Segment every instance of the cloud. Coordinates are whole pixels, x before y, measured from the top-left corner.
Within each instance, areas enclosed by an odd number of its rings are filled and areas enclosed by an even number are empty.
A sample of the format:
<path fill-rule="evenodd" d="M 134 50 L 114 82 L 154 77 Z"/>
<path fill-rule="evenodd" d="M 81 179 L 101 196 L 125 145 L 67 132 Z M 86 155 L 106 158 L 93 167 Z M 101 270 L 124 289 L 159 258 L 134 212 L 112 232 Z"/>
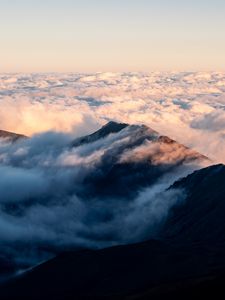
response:
<path fill-rule="evenodd" d="M 225 132 L 225 111 L 221 110 L 217 110 L 202 116 L 193 120 L 191 123 L 191 127 L 197 129 L 205 130 L 215 132 Z"/>
<path fill-rule="evenodd" d="M 193 157 L 200 158 L 200 155 L 194 151 L 180 144 L 173 142 L 163 142 L 163 138 L 161 143 L 156 142 L 147 141 L 142 145 L 132 150 L 126 151 L 122 156 L 120 162 L 136 162 L 144 160 L 149 161 L 154 165 L 165 164 L 174 164 L 178 162 L 182 162 L 185 159 L 188 163 L 188 159 L 193 160 Z"/>
<path fill-rule="evenodd" d="M 170 162 L 170 166 L 166 166 L 163 161 L 154 160 L 157 151 L 151 153 L 154 164 L 146 166 L 145 155 L 130 164 L 120 160 L 131 151 L 136 153 L 140 151 L 140 142 L 145 139 L 146 134 L 156 134 L 145 127 L 129 126 L 117 133 L 109 135 L 94 142 L 71 148 L 72 137 L 70 133 L 49 132 L 36 135 L 29 139 L 20 140 L 13 144 L 1 141 L 0 146 L 0 171 L 1 175 L 0 186 L 0 230 L 1 252 L 2 256 L 16 263 L 21 267 L 27 267 L 39 262 L 67 249 L 74 249 L 86 247 L 97 248 L 138 241 L 147 238 L 154 237 L 159 227 L 166 218 L 171 207 L 183 199 L 185 193 L 178 191 L 165 191 L 178 177 L 189 174 L 193 170 L 200 167 L 199 162 L 177 166 L 179 155 L 175 157 L 167 148 L 160 150 L 167 151 L 167 158 Z M 144 144 L 143 149 L 147 151 Z"/>
<path fill-rule="evenodd" d="M 0 187 L 0 236 L 2 253 L 11 260 L 15 259 L 28 265 L 46 258 L 67 247 L 102 247 L 136 240 L 154 235 L 160 223 L 165 219 L 172 205 L 182 200 L 183 192 L 176 191 L 164 192 L 170 181 L 184 175 L 201 166 L 186 164 L 184 169 L 176 168 L 166 169 L 167 177 L 162 178 L 162 170 L 158 167 L 166 162 L 174 163 L 183 159 L 183 155 L 192 153 L 180 146 L 171 147 L 165 144 L 137 143 L 138 133 L 137 127 L 128 128 L 92 143 L 74 148 L 68 147 L 74 138 L 94 131 L 109 120 L 113 120 L 133 124 L 146 124 L 160 133 L 196 150 L 217 161 L 225 162 L 224 150 L 225 144 L 224 134 L 225 82 L 225 74 L 221 72 L 196 72 L 168 73 L 153 72 L 149 73 L 42 74 L 0 74 L 0 129 L 26 134 L 33 138 L 12 144 L 0 140 L 0 170 L 1 174 Z M 151 159 L 153 168 L 143 173 L 142 161 Z M 134 146 L 127 149 L 129 142 Z"/>
<path fill-rule="evenodd" d="M 60 74 L 26 74 L 0 75 L 0 128 L 29 135 L 40 132 L 54 130 L 69 132 L 74 132 L 77 136 L 92 131 L 109 120 L 113 120 L 135 124 L 143 123 L 153 128 L 162 134 L 166 135 L 219 161 L 225 162 L 224 154 L 221 150 L 225 146 L 223 137 L 224 131 L 225 75 L 223 72 L 171 72 L 133 73 L 128 73 Z M 210 152 L 207 146 L 210 145 Z M 207 135 L 210 130 L 211 134 Z"/>
<path fill-rule="evenodd" d="M 46 184 L 45 179 L 43 175 L 37 171 L 17 168 L 13 168 L 9 166 L 0 167 L 0 172 L 1 176 L 0 185 L 1 204 L 6 203 L 8 204 L 13 203 L 16 201 L 21 201 L 25 202 L 34 196 L 39 196 L 40 198 L 42 194 L 46 192 Z"/>
<path fill-rule="evenodd" d="M 27 135 L 53 130 L 68 132 L 72 132 L 78 136 L 86 133 L 93 129 L 95 129 L 99 126 L 99 122 L 94 117 L 88 106 L 80 103 L 76 107 L 68 107 L 54 103 L 49 103 L 33 102 L 28 99 L 17 99 L 15 100 L 7 96 L 4 100 L 0 101 L 0 128 L 6 130 Z"/>

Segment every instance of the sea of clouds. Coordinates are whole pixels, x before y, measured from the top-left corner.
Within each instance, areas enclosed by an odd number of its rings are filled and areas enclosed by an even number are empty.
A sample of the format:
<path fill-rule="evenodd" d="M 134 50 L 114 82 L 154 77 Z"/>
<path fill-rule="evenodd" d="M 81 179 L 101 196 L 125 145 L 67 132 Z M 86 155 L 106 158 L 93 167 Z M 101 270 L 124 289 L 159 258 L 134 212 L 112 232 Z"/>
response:
<path fill-rule="evenodd" d="M 215 160 L 224 162 L 225 130 L 225 73 L 219 72 L 171 72 L 165 73 L 154 72 L 150 73 L 105 73 L 83 74 L 74 73 L 64 74 L 0 74 L 0 129 L 3 129 L 29 135 L 39 132 L 50 130 L 73 132 L 74 136 L 79 136 L 94 130 L 109 120 L 132 123 L 144 123 L 161 133 L 197 150 Z"/>
<path fill-rule="evenodd" d="M 86 247 L 96 248 L 137 241 L 155 236 L 156 227 L 166 218 L 171 207 L 184 199 L 185 192 L 166 189 L 177 179 L 202 165 L 189 166 L 165 172 L 153 185 L 138 187 L 131 192 L 131 202 L 125 202 L 113 191 L 110 197 L 102 198 L 101 191 L 104 187 L 104 179 L 99 191 L 93 194 L 91 185 L 84 184 L 87 177 L 90 183 L 92 178 L 96 178 L 116 161 L 120 163 L 137 163 L 152 153 L 152 165 L 156 166 L 169 163 L 174 163 L 184 155 L 183 148 L 178 145 L 153 145 L 148 142 L 121 153 L 119 149 L 130 142 L 128 137 L 137 135 L 127 129 L 91 144 L 73 148 L 69 146 L 75 138 L 94 131 L 110 120 L 135 124 L 146 124 L 155 130 L 205 154 L 216 162 L 225 160 L 224 151 L 225 141 L 225 73 L 184 73 L 135 73 L 55 74 L 0 74 L 0 129 L 32 136 L 12 144 L 4 140 L 0 140 L 0 228 L 1 258 L 16 262 L 21 266 L 30 266 L 63 250 Z M 139 175 L 128 171 L 126 180 L 130 183 L 139 180 Z"/>

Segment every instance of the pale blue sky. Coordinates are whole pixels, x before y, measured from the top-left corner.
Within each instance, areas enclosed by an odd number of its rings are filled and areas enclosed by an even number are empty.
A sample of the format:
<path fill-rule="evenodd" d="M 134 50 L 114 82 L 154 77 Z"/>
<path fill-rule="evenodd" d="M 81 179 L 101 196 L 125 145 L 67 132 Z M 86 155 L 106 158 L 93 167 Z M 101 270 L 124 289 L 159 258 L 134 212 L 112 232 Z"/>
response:
<path fill-rule="evenodd" d="M 174 69 L 181 70 L 225 70 L 225 0 L 191 0 L 187 1 L 177 0 L 64 0 L 0 0 L 0 72 L 61 71 L 128 71 L 132 70 L 137 71 L 166 70 Z"/>

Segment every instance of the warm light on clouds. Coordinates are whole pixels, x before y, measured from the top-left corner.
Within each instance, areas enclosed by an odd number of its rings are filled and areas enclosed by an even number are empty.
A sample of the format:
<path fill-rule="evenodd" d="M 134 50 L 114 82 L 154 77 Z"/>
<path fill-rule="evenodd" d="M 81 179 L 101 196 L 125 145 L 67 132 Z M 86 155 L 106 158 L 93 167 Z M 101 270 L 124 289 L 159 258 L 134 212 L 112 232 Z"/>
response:
<path fill-rule="evenodd" d="M 128 73 L 50 74 L 17 74 L 12 75 L 2 74 L 0 78 L 0 129 L 31 135 L 38 132 L 49 130 L 72 132 L 74 136 L 82 135 L 94 131 L 109 120 L 113 120 L 133 124 L 146 124 L 159 132 L 195 149 L 209 157 L 218 161 L 225 161 L 224 155 L 225 115 L 224 107 L 225 103 L 225 75 L 222 71 L 209 73 L 203 72 L 164 73 L 154 72 L 152 73 Z"/>

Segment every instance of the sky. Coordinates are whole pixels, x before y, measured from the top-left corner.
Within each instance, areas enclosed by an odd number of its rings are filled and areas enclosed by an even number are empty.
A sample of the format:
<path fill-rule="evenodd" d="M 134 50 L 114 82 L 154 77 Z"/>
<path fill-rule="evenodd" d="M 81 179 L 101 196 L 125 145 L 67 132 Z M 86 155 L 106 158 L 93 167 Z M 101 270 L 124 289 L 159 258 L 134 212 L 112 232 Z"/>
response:
<path fill-rule="evenodd" d="M 179 0 L 61 0 L 0 0 L 0 36 L 1 40 L 0 55 L 0 72 L 78 72 L 121 71 L 190 70 L 212 70 L 225 71 L 225 0 L 191 0 L 187 1 Z"/>

